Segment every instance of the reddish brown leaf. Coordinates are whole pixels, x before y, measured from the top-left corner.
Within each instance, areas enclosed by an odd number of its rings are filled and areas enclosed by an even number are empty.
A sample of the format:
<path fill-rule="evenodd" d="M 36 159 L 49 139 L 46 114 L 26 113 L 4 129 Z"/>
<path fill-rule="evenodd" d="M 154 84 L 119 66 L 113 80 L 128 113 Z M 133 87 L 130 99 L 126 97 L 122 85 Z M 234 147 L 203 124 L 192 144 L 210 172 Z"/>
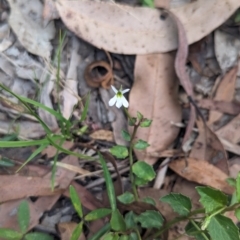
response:
<path fill-rule="evenodd" d="M 151 145 L 144 151 L 135 151 L 136 154 L 139 160 L 143 160 L 150 164 L 154 164 L 158 157 L 151 157 L 149 154 L 167 149 L 174 140 L 178 134 L 179 129 L 171 124 L 171 121 L 180 123 L 182 114 L 180 106 L 178 102 L 178 82 L 174 70 L 174 59 L 173 54 L 167 53 L 169 54 L 157 54 L 137 56 L 135 64 L 135 81 L 130 93 L 130 104 L 129 111 L 131 116 L 136 116 L 138 110 L 145 117 L 153 120 L 152 125 L 148 128 L 139 128 L 137 132 L 136 138 L 146 140 Z"/>
<path fill-rule="evenodd" d="M 217 101 L 216 101 L 209 99 L 202 99 L 198 101 L 197 102 L 199 107 L 202 108 L 203 108 L 219 112 L 220 113 L 224 113 L 232 115 L 235 115 L 239 113 L 240 111 L 240 104 L 236 102 Z"/>
<path fill-rule="evenodd" d="M 238 68 L 237 67 L 233 67 L 228 73 L 227 72 L 221 81 L 216 91 L 214 98 L 215 101 L 223 101 L 230 102 L 232 101 L 234 97 L 236 80 L 237 76 L 237 72 Z M 209 122 L 209 124 L 213 123 L 221 118 L 223 114 L 218 111 L 210 111 L 209 116 L 208 124 Z"/>
<path fill-rule="evenodd" d="M 231 194 L 235 191 L 232 187 L 227 184 L 226 180 L 229 176 L 223 172 L 214 166 L 215 165 L 210 164 L 206 161 L 193 159 L 194 158 L 188 158 L 185 160 L 186 159 L 181 159 L 173 161 L 169 164 L 169 167 L 174 171 L 184 178 L 190 181 L 196 182 L 200 184 L 210 186 L 223 191 L 229 194 Z"/>

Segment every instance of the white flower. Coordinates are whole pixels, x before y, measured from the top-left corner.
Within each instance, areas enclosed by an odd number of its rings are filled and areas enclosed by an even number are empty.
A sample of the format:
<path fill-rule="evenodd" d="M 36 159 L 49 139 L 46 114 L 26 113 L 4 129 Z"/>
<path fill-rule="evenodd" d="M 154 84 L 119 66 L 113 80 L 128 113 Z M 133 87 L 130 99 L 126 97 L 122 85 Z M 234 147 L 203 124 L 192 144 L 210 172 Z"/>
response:
<path fill-rule="evenodd" d="M 122 86 L 119 91 L 113 86 L 111 86 L 114 92 L 115 92 L 115 96 L 114 97 L 110 99 L 109 104 L 109 106 L 113 106 L 116 102 L 116 107 L 119 108 L 123 105 L 126 109 L 129 105 L 129 104 L 125 97 L 122 95 L 130 90 L 131 89 L 128 89 L 122 90 Z"/>

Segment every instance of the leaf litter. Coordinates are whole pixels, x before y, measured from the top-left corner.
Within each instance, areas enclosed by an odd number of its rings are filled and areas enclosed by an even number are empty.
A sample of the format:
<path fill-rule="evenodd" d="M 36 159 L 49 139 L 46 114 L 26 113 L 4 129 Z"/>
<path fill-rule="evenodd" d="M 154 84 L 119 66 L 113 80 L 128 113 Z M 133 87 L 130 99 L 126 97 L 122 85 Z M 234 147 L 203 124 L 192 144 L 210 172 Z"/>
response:
<path fill-rule="evenodd" d="M 4 23 L 0 29 L 0 69 L 1 83 L 10 88 L 14 93 L 37 100 L 46 106 L 53 108 L 59 103 L 61 113 L 68 119 L 81 117 L 82 106 L 87 94 L 90 93 L 89 110 L 85 123 L 88 129 L 78 134 L 77 140 L 80 144 L 70 142 L 64 143 L 63 148 L 84 152 L 94 157 L 97 148 L 104 152 L 115 143 L 127 146 L 127 141 L 122 139 L 121 130 L 127 130 L 126 117 L 120 109 L 109 108 L 108 101 L 113 96 L 108 84 L 113 84 L 119 89 L 121 85 L 131 88 L 129 98 L 131 115 L 135 116 L 137 111 L 141 112 L 144 116 L 153 120 L 152 126 L 137 133 L 137 138 L 146 140 L 151 146 L 144 151 L 135 151 L 137 160 L 145 161 L 157 167 L 159 174 L 154 183 L 155 189 L 151 187 L 139 191 L 143 198 L 151 195 L 158 202 L 156 194 L 165 195 L 172 191 L 186 194 L 193 191 L 195 184 L 212 186 L 231 194 L 232 189 L 225 180 L 233 169 L 230 156 L 240 154 L 239 141 L 239 83 L 240 79 L 239 42 L 239 31 L 232 32 L 233 25 L 230 17 L 240 6 L 238 0 L 210 1 L 166 1 L 170 9 L 153 9 L 119 4 L 112 1 L 45 1 L 43 7 L 40 1 L 9 1 L 0 8 L 1 19 Z M 44 163 L 48 165 L 43 174 L 37 176 L 30 172 L 15 175 L 16 166 L 10 171 L 4 168 L 0 175 L 2 195 L 0 199 L 3 207 L 0 211 L 1 226 L 16 229 L 16 214 L 9 215 L 19 204 L 21 199 L 27 199 L 30 207 L 31 223 L 28 230 L 33 228 L 49 231 L 63 239 L 69 239 L 75 226 L 71 211 L 64 216 L 64 204 L 70 209 L 68 186 L 72 184 L 76 188 L 84 207 L 90 211 L 109 204 L 103 189 L 104 180 L 101 175 L 101 169 L 98 164 L 74 157 L 60 157 L 59 161 L 63 161 L 66 165 L 58 166 L 54 192 L 50 187 L 51 172 L 48 160 L 56 155 L 56 150 L 49 146 L 34 162 L 35 171 L 42 171 L 38 163 Z M 44 134 L 43 129 L 18 101 L 2 90 L 0 105 L 0 134 L 16 133 L 19 138 L 28 139 L 41 138 Z M 124 181 L 129 163 L 125 161 L 120 165 L 110 154 L 109 159 L 114 168 L 109 167 L 113 178 L 117 179 L 115 187 L 118 194 L 130 187 L 128 181 Z M 51 130 L 58 131 L 59 127 L 56 118 L 44 110 L 38 107 L 38 113 Z M 98 76 L 97 81 L 103 76 L 109 81 L 104 84 L 91 85 L 86 70 L 93 76 Z M 66 32 L 58 62 L 53 57 L 57 55 L 60 29 Z M 128 210 L 141 211 L 151 208 L 147 205 L 131 204 Z M 103 226 L 103 221 L 98 221 L 89 227 L 92 233 Z M 164 206 L 157 206 L 167 218 L 173 213 Z M 180 230 L 171 229 L 168 237 L 180 235 Z M 56 78 L 58 64 L 60 64 L 60 83 Z M 119 54 L 136 54 L 135 62 L 130 56 L 124 56 Z M 109 60 L 101 49 L 109 51 L 111 62 Z M 77 174 L 88 173 L 83 177 L 74 179 Z M 19 155 L 22 163 L 28 157 Z M 56 204 L 61 205 L 62 210 L 56 211 Z M 61 204 L 61 196 L 65 196 L 65 203 Z M 198 199 L 194 195 L 194 204 L 198 204 Z M 56 224 L 60 231 L 60 235 L 55 229 Z M 182 120 L 187 128 L 182 129 Z M 61 219 L 67 219 L 65 223 L 60 223 Z M 168 171 L 169 166 L 175 173 Z M 32 201 L 32 197 L 36 197 L 37 201 Z M 95 196 L 100 196 L 100 202 Z"/>

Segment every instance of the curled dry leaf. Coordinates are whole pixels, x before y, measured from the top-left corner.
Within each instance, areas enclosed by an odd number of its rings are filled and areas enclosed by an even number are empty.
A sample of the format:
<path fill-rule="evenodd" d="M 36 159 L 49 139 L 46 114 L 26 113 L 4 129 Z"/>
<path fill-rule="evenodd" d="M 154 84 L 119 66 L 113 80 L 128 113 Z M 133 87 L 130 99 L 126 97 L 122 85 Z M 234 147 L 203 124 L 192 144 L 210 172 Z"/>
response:
<path fill-rule="evenodd" d="M 141 7 L 133 7 L 117 4 L 111 0 L 107 2 L 82 0 L 78 1 L 73 1 L 57 0 L 56 5 L 61 18 L 67 27 L 77 35 L 97 47 L 112 52 L 128 54 L 143 54 L 161 52 L 167 52 L 177 48 L 177 33 L 175 25 L 171 18 L 160 19 L 160 15 L 159 10 Z M 188 42 L 190 44 L 195 42 L 207 35 L 228 19 L 240 5 L 239 0 L 214 0 L 208 1 L 202 0 L 198 0 L 172 10 L 178 17 L 186 29 Z"/>
<path fill-rule="evenodd" d="M 153 153 L 164 150 L 169 147 L 176 137 L 178 135 L 179 129 L 171 124 L 171 121 L 176 122 L 181 122 L 182 113 L 181 108 L 178 102 L 178 83 L 177 78 L 174 72 L 174 56 L 169 53 L 164 54 L 156 54 L 137 56 L 135 64 L 135 79 L 134 84 L 130 93 L 130 104 L 129 111 L 131 116 L 136 116 L 138 110 L 144 117 L 154 120 L 149 128 L 140 128 L 137 132 L 136 138 L 146 140 L 151 145 L 144 151 L 137 151 L 135 152 L 139 160 L 143 160 L 150 164 L 154 164 L 158 157 L 150 157 L 151 153 Z"/>
<path fill-rule="evenodd" d="M 17 0 L 19 1 L 12 0 L 8 0 L 11 8 L 11 12 L 9 20 L 9 24 L 17 36 L 21 44 L 30 52 L 39 56 L 49 59 L 51 54 L 52 47 L 50 41 L 55 35 L 55 30 L 54 23 L 50 22 L 46 27 L 43 26 L 42 11 L 43 7 L 41 2 L 38 0 Z"/>
<path fill-rule="evenodd" d="M 205 161 L 199 160 L 201 161 L 191 158 L 187 158 L 187 163 L 185 159 L 181 159 L 173 161 L 169 164 L 169 167 L 174 171 L 184 178 L 190 181 L 197 182 L 197 183 L 213 187 L 214 188 L 219 189 L 225 192 L 226 193 L 231 194 L 235 191 L 234 190 L 226 181 L 227 177 L 229 176 L 217 168 L 213 165 Z"/>
<path fill-rule="evenodd" d="M 94 87 L 96 88 L 101 86 L 102 87 L 106 89 L 108 89 L 112 84 L 113 86 L 113 75 L 111 66 L 106 62 L 104 61 L 95 61 L 87 66 L 84 73 L 84 77 L 87 83 L 90 87 Z M 104 73 L 99 72 L 101 71 L 104 71 Z"/>

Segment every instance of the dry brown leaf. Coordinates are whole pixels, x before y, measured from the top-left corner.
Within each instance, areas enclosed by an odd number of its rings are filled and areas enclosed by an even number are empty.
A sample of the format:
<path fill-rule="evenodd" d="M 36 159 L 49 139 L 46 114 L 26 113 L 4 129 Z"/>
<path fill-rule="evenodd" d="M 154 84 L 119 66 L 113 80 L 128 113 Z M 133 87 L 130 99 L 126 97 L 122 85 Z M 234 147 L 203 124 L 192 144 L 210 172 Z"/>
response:
<path fill-rule="evenodd" d="M 56 9 L 54 0 L 44 0 L 44 3 L 42 15 L 45 21 L 44 27 L 45 26 L 46 26 L 49 21 L 55 19 L 59 18 L 59 15 L 57 9 Z"/>
<path fill-rule="evenodd" d="M 71 239 L 71 237 L 75 228 L 76 228 L 77 224 L 78 223 L 72 222 L 63 222 L 58 224 L 58 228 L 61 236 L 61 240 L 67 240 Z M 79 236 L 78 240 L 86 240 L 85 235 L 84 237 L 83 232 L 80 237 Z"/>
<path fill-rule="evenodd" d="M 41 2 L 38 0 L 20 0 L 16 1 L 12 0 L 8 0 L 11 8 L 11 14 L 9 19 L 9 23 L 11 27 L 17 36 L 22 45 L 30 52 L 39 56 L 49 59 L 51 54 L 52 47 L 50 41 L 55 35 L 55 30 L 54 23 L 50 22 L 46 27 L 43 26 L 42 11 L 43 7 Z"/>
<path fill-rule="evenodd" d="M 232 143 L 238 143 L 240 140 L 240 136 L 239 132 L 240 126 L 239 121 L 240 123 L 240 114 L 234 118 L 227 124 L 220 129 L 216 131 L 217 136 L 228 141 Z"/>
<path fill-rule="evenodd" d="M 182 23 L 177 16 L 173 13 L 169 11 L 167 11 L 170 16 L 174 21 L 176 23 L 177 29 L 178 43 L 178 47 L 174 64 L 176 73 L 179 79 L 181 84 L 186 92 L 191 104 L 190 105 L 190 114 L 184 137 L 182 143 L 182 147 L 185 152 L 186 148 L 185 143 L 187 143 L 195 123 L 196 118 L 195 105 L 193 101 L 194 97 L 192 83 L 188 74 L 186 71 L 186 64 L 188 53 L 188 44 L 187 40 L 186 31 Z"/>
<path fill-rule="evenodd" d="M 237 102 L 232 102 L 220 101 L 216 101 L 209 99 L 202 99 L 197 101 L 198 105 L 198 107 L 207 109 L 215 112 L 222 113 L 226 113 L 231 115 L 235 115 L 239 113 L 240 111 L 240 104 Z"/>
<path fill-rule="evenodd" d="M 99 200 L 93 196 L 91 192 L 90 192 L 84 187 L 74 181 L 70 184 L 74 187 L 78 194 L 80 199 L 81 199 L 81 202 L 84 207 L 90 210 L 93 210 L 98 208 L 102 208 L 103 206 Z M 68 189 L 63 193 L 64 195 L 65 196 L 70 197 L 70 195 Z"/>
<path fill-rule="evenodd" d="M 226 180 L 229 176 L 211 164 L 206 161 L 193 159 L 194 158 L 188 158 L 188 159 L 181 159 L 173 161 L 169 164 L 169 167 L 178 174 L 182 177 L 190 181 L 196 182 L 200 184 L 210 186 L 223 191 L 226 193 L 231 194 L 235 191 L 234 190 L 233 188 L 227 184 Z M 186 164 L 186 160 L 187 160 L 187 166 Z"/>
<path fill-rule="evenodd" d="M 229 175 L 228 165 L 228 161 L 225 149 L 219 139 L 215 133 L 202 123 L 202 121 L 197 121 L 197 125 L 199 130 L 199 134 L 196 140 L 195 141 L 190 154 L 190 158 L 192 158 L 196 159 L 200 161 L 206 161 L 214 165 L 225 173 Z"/>
<path fill-rule="evenodd" d="M 142 54 L 162 52 L 167 52 L 177 48 L 177 32 L 174 22 L 169 18 L 160 19 L 160 11 L 155 9 L 140 7 L 133 7 L 117 4 L 111 0 L 107 2 L 82 0 L 78 1 L 73 1 L 57 0 L 56 6 L 61 17 L 66 26 L 78 36 L 89 42 L 95 46 L 106 50 L 112 52 L 128 54 Z M 176 14 L 186 29 L 188 42 L 190 44 L 195 42 L 207 35 L 228 19 L 240 5 L 239 0 L 213 0 L 209 1 L 199 0 L 172 10 L 173 13 Z"/>
<path fill-rule="evenodd" d="M 214 98 L 215 101 L 223 101 L 230 102 L 232 101 L 234 97 L 235 87 L 237 75 L 238 67 L 234 67 L 227 73 L 225 75 L 219 85 L 216 91 Z M 209 116 L 208 124 L 209 122 L 209 124 L 213 123 L 218 120 L 223 116 L 223 114 L 217 111 L 210 111 Z"/>
<path fill-rule="evenodd" d="M 47 158 L 52 158 L 56 155 L 58 151 L 55 147 L 51 146 L 49 146 L 42 151 L 42 155 L 45 155 L 46 153 Z M 74 146 L 74 142 L 70 141 L 66 141 L 62 144 L 62 148 L 69 150 L 70 149 Z"/>
<path fill-rule="evenodd" d="M 52 174 L 51 172 L 42 178 L 40 177 L 33 177 L 13 175 L 1 175 L 0 178 L 1 179 L 0 184 L 0 189 L 2 194 L 0 196 L 0 202 L 5 202 L 11 200 L 33 196 L 48 196 L 52 195 L 59 194 L 65 190 L 73 179 L 76 173 L 62 168 L 57 168 L 55 182 L 55 186 L 57 186 L 57 189 L 53 191 L 51 189 L 51 178 Z M 78 166 L 78 162 L 77 157 L 73 156 L 68 156 L 62 160 L 63 163 L 67 163 L 73 165 Z"/>
<path fill-rule="evenodd" d="M 103 140 L 113 142 L 113 132 L 108 130 L 100 129 L 101 130 L 94 131 L 94 132 L 90 134 L 90 137 L 97 140 Z"/>
<path fill-rule="evenodd" d="M 139 160 L 143 160 L 150 164 L 154 164 L 158 157 L 151 157 L 150 154 L 167 149 L 175 139 L 179 131 L 177 127 L 171 124 L 171 121 L 176 122 L 181 122 L 182 112 L 177 98 L 178 88 L 178 82 L 174 72 L 174 56 L 168 53 L 166 54 L 157 54 L 137 56 L 135 64 L 135 79 L 134 84 L 130 93 L 130 103 L 129 112 L 131 116 L 136 116 L 137 111 L 143 114 L 145 117 L 153 120 L 152 125 L 148 128 L 140 128 L 137 132 L 136 138 L 147 141 L 150 145 L 145 151 L 137 151 L 135 152 Z"/>

